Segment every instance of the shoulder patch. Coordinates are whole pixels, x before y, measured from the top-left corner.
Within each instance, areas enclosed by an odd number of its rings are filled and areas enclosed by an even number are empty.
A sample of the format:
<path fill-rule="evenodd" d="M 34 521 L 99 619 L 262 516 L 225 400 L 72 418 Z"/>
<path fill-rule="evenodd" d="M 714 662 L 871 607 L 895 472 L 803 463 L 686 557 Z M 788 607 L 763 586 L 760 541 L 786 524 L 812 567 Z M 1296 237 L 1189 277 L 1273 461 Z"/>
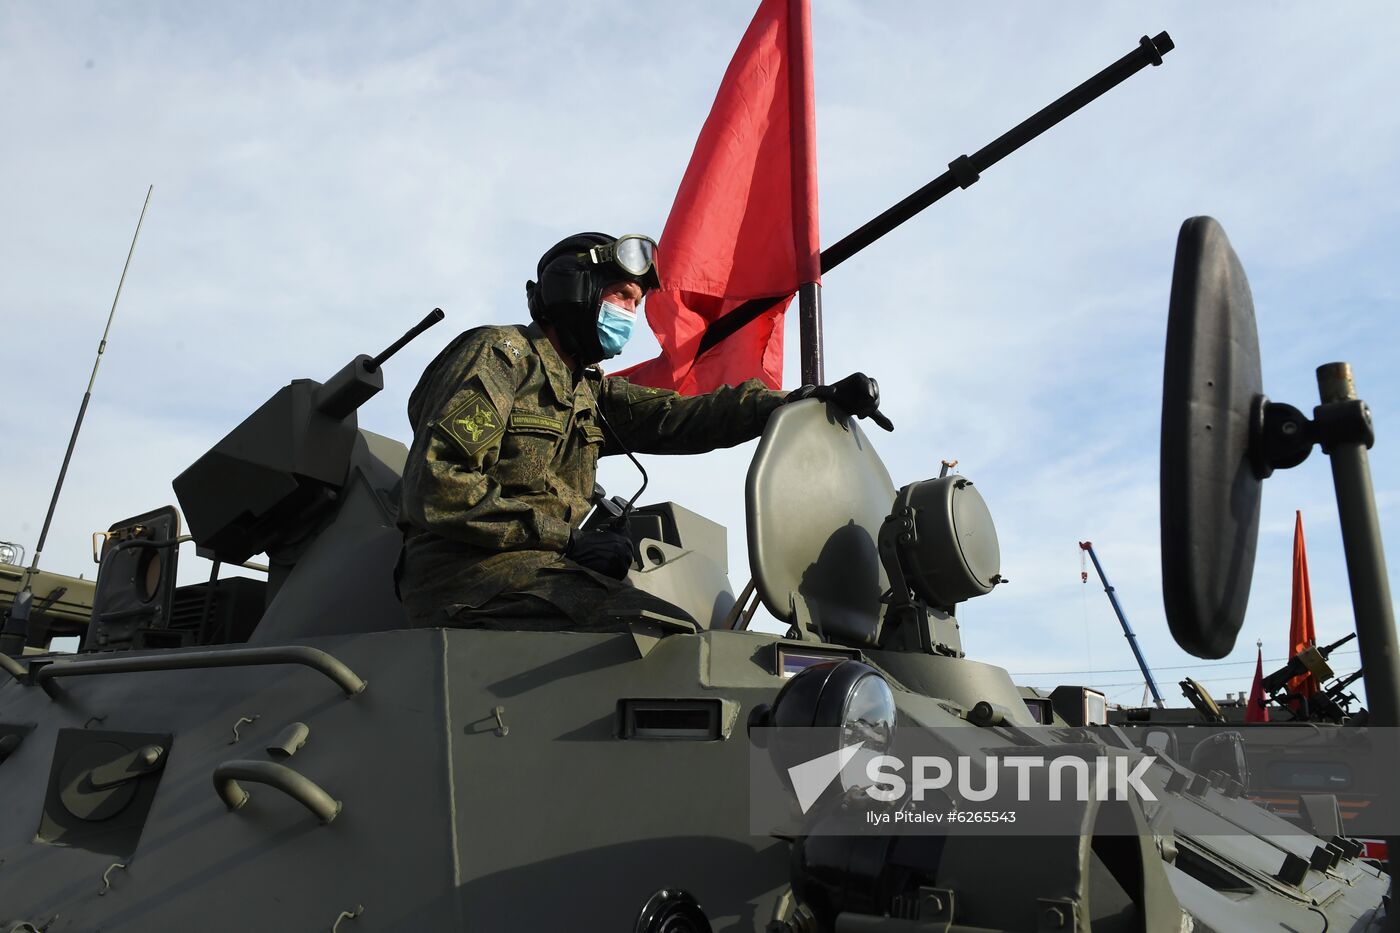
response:
<path fill-rule="evenodd" d="M 473 390 L 455 407 L 433 425 L 469 456 L 474 456 L 492 445 L 504 432 L 503 422 L 490 401 L 483 393 Z"/>

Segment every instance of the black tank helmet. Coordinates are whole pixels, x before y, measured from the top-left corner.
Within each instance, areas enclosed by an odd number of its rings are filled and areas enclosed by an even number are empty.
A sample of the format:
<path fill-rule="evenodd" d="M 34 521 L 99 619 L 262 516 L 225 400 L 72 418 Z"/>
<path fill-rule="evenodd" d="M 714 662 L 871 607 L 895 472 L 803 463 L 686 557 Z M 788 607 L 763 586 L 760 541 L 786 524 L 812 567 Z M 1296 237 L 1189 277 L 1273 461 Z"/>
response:
<path fill-rule="evenodd" d="M 599 232 L 584 232 L 565 238 L 543 254 L 537 266 L 537 279 L 526 283 L 528 306 L 533 320 L 541 325 L 553 324 L 566 350 L 581 365 L 591 365 L 605 358 L 597 332 L 597 319 L 603 291 L 608 286 L 621 281 L 635 281 L 646 291 L 660 286 L 654 260 L 655 243 L 646 237 L 628 236 L 619 239 Z"/>

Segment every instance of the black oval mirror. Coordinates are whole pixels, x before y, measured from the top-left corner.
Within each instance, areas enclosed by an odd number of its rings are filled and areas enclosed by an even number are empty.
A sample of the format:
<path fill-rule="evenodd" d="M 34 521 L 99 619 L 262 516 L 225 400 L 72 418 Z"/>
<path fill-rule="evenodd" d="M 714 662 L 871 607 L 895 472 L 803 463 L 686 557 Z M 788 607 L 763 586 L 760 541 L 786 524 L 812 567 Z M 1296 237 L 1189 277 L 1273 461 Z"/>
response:
<path fill-rule="evenodd" d="M 1160 475 L 1162 581 L 1165 613 L 1173 636 L 1183 649 L 1201 658 L 1221 658 L 1230 652 L 1244 620 L 1253 570 L 1260 513 L 1261 482 L 1248 457 L 1253 422 L 1262 417 L 1263 396 L 1257 332 L 1251 294 L 1243 268 L 1221 225 L 1211 217 L 1193 217 L 1184 222 L 1178 238 L 1170 300 L 1163 386 Z"/>

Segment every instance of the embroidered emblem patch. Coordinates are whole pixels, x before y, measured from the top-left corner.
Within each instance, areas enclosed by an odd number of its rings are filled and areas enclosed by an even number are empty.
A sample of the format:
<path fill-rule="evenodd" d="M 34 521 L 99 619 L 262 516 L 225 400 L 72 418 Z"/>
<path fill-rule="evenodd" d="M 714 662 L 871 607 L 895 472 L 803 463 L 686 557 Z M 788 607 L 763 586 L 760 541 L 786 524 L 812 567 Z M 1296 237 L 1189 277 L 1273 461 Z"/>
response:
<path fill-rule="evenodd" d="M 436 422 L 435 426 L 457 445 L 467 456 L 474 456 L 494 443 L 504 432 L 504 427 L 501 419 L 487 398 L 481 392 L 471 391 L 461 403 Z"/>
<path fill-rule="evenodd" d="M 532 412 L 512 410 L 510 417 L 510 427 L 542 430 L 561 435 L 565 429 L 563 421 Z"/>

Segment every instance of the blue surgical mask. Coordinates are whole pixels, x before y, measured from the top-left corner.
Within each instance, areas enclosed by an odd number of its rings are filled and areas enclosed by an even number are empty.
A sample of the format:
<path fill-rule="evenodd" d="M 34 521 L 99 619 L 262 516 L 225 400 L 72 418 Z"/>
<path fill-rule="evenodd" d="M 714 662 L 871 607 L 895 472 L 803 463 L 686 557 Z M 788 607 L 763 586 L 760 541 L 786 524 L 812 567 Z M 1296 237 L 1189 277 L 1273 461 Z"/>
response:
<path fill-rule="evenodd" d="M 597 333 L 599 342 L 604 352 L 604 359 L 612 358 L 620 354 L 631 335 L 637 316 L 636 312 L 607 301 L 601 301 L 597 322 Z"/>

